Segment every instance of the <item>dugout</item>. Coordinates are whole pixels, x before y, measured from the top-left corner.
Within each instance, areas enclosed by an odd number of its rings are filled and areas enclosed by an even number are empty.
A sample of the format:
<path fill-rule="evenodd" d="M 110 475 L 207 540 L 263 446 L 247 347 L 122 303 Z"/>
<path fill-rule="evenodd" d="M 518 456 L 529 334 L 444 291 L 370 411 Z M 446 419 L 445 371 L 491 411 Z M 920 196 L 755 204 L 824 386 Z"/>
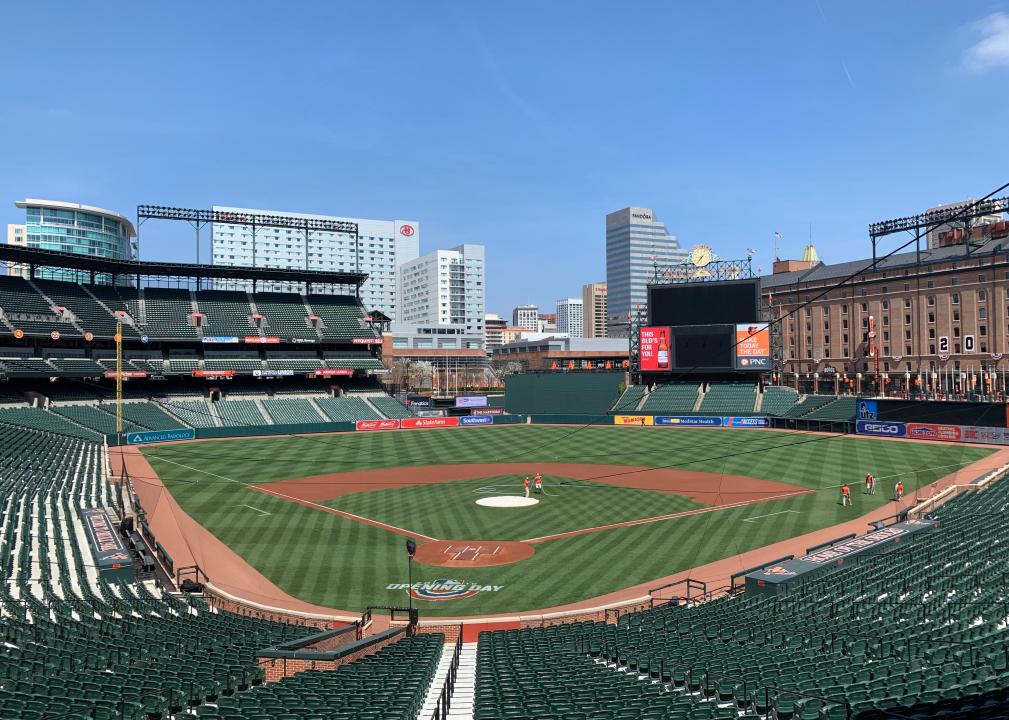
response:
<path fill-rule="evenodd" d="M 626 377 L 624 372 L 595 372 L 552 372 L 517 374 L 506 376 L 505 408 L 508 413 L 526 415 L 535 414 L 606 415 L 619 396 L 621 387 Z"/>

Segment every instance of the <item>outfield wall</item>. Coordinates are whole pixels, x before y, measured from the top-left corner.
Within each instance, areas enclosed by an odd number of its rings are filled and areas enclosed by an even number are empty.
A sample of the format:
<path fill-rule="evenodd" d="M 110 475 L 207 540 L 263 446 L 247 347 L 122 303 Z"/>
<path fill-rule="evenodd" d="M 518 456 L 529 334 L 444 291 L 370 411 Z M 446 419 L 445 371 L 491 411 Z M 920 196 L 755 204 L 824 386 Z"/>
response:
<path fill-rule="evenodd" d="M 606 414 L 618 398 L 626 376 L 623 371 L 615 372 L 576 372 L 568 373 L 550 372 L 518 374 L 506 376 L 505 408 L 508 413 L 525 415 L 536 414 L 561 414 L 570 413 L 574 415 Z"/>

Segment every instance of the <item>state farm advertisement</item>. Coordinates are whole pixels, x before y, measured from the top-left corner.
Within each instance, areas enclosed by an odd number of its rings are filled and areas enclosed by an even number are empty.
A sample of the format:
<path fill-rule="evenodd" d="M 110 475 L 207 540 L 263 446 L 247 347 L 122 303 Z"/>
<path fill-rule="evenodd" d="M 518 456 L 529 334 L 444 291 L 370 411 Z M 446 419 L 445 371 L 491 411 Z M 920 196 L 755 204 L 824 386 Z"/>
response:
<path fill-rule="evenodd" d="M 434 428 L 447 427 L 457 427 L 459 424 L 459 417 L 416 417 L 412 418 L 405 418 L 401 420 L 401 428 L 406 429 Z"/>
<path fill-rule="evenodd" d="M 399 429 L 400 425 L 400 421 L 396 419 L 385 419 L 381 420 L 360 420 L 356 421 L 356 431 L 362 431 L 391 430 Z"/>
<path fill-rule="evenodd" d="M 736 369 L 749 370 L 761 370 L 770 368 L 770 335 L 767 323 L 736 324 L 736 342 L 735 347 Z"/>
<path fill-rule="evenodd" d="M 641 327 L 640 332 L 640 343 L 639 348 L 641 372 L 665 372 L 671 370 L 670 345 L 670 328 L 665 326 L 654 326 L 650 327 Z"/>
<path fill-rule="evenodd" d="M 906 437 L 916 439 L 921 439 L 945 441 L 960 441 L 962 437 L 960 426 L 955 425 L 912 423 L 906 423 Z"/>

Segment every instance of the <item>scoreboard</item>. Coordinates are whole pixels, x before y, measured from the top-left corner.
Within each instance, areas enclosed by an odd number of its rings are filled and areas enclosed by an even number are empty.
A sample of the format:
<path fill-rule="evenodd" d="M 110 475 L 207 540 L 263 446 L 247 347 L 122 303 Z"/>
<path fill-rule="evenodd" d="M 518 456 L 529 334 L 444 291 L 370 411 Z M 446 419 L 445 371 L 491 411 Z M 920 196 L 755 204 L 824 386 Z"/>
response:
<path fill-rule="evenodd" d="M 648 326 L 640 328 L 640 369 L 647 373 L 761 371 L 771 369 L 770 336 L 768 324 L 759 320 L 759 284 L 757 280 L 687 283 L 648 287 Z"/>

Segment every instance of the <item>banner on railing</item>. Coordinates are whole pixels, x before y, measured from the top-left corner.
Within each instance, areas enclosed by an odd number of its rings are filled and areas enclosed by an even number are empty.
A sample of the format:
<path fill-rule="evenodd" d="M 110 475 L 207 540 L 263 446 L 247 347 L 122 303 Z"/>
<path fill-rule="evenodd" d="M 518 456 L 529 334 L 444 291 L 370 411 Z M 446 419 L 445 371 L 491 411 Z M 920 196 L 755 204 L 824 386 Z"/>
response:
<path fill-rule="evenodd" d="M 196 436 L 196 432 L 194 428 L 182 428 L 170 430 L 135 432 L 130 432 L 126 434 L 126 443 L 131 445 L 156 443 L 187 440 L 193 440 Z"/>
<path fill-rule="evenodd" d="M 400 429 L 400 421 L 396 419 L 384 419 L 382 420 L 360 420 L 356 421 L 356 430 L 361 431 L 392 430 Z"/>
<path fill-rule="evenodd" d="M 902 422 L 893 422 L 874 420 L 862 420 L 856 420 L 856 434 L 884 437 L 906 437 L 906 425 Z"/>
<path fill-rule="evenodd" d="M 649 426 L 653 425 L 653 416 L 637 415 L 614 415 L 614 425 L 626 425 Z"/>
<path fill-rule="evenodd" d="M 707 416 L 654 416 L 654 425 L 665 426 L 706 427 L 718 427 L 722 426 L 723 417 Z"/>

